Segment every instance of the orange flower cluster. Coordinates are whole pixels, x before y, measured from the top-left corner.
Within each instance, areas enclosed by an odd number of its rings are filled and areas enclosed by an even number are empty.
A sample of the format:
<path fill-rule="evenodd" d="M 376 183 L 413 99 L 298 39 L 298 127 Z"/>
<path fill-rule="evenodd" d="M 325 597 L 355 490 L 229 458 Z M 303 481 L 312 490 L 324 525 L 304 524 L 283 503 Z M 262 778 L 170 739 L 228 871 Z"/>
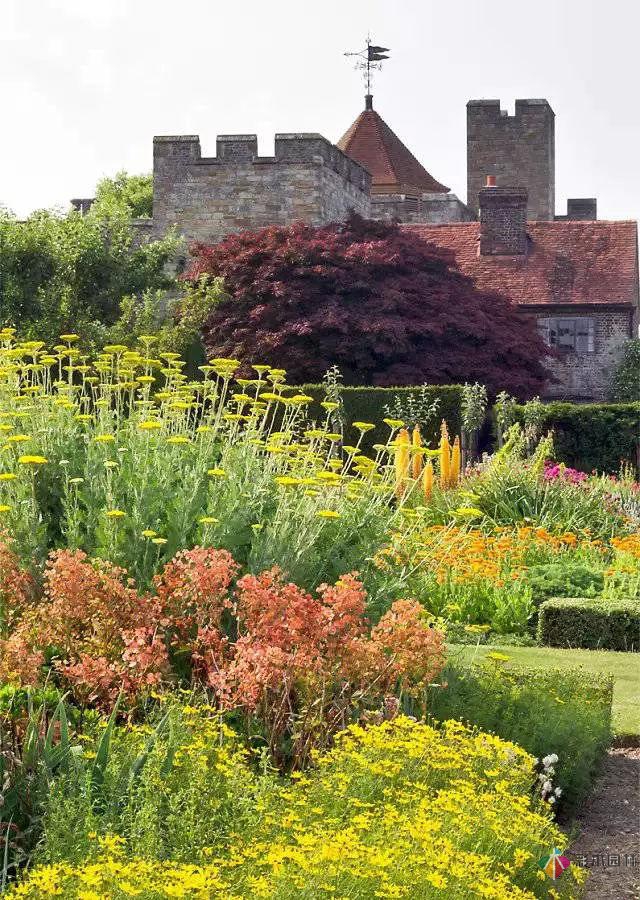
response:
<path fill-rule="evenodd" d="M 393 545 L 384 549 L 378 557 L 379 566 L 384 567 L 389 560 L 397 565 L 428 562 L 430 572 L 434 573 L 439 584 L 448 580 L 458 582 L 474 579 L 486 579 L 501 587 L 509 580 L 516 580 L 526 569 L 532 556 L 544 551 L 554 554 L 570 549 L 604 549 L 599 541 L 581 537 L 571 532 L 555 535 L 541 527 L 523 527 L 515 529 L 496 529 L 491 533 L 486 533 L 481 530 L 442 526 L 432 526 L 418 533 L 410 547 L 406 548 L 406 538 L 399 535 Z"/>
<path fill-rule="evenodd" d="M 635 533 L 619 538 L 613 538 L 611 541 L 612 546 L 618 551 L 624 553 L 629 554 L 640 561 L 640 532 L 635 532 Z"/>

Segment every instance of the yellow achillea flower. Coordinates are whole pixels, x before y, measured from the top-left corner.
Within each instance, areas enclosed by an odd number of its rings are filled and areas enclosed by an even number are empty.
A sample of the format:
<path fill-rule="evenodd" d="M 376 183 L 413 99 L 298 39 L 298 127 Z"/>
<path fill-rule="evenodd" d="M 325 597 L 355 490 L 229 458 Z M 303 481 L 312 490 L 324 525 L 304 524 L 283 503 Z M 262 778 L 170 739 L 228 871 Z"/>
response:
<path fill-rule="evenodd" d="M 111 509 L 106 512 L 106 517 L 113 519 L 121 518 L 127 515 L 125 512 L 119 509 Z"/>
<path fill-rule="evenodd" d="M 3 472 L 5 473 L 0 473 L 0 481 L 9 481 L 14 480 L 18 477 L 15 473 L 7 472 Z"/>
<path fill-rule="evenodd" d="M 46 464 L 48 461 L 48 459 L 42 456 L 38 455 L 23 455 L 18 458 L 18 463 L 22 465 L 32 465 L 37 466 Z"/>
<path fill-rule="evenodd" d="M 323 509 L 317 511 L 316 514 L 318 517 L 330 519 L 339 518 L 341 514 L 335 510 Z"/>

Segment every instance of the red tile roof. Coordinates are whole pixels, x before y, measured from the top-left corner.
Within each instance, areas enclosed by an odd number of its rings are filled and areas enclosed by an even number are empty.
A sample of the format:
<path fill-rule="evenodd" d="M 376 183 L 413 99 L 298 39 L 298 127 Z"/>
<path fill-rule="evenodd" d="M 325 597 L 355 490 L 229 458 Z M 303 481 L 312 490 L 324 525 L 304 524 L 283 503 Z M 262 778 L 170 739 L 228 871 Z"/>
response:
<path fill-rule="evenodd" d="M 597 305 L 638 305 L 638 229 L 635 221 L 567 221 L 547 222 L 528 222 L 528 254 L 521 256 L 479 256 L 479 222 L 444 225 L 402 225 L 401 228 L 420 233 L 425 240 L 441 249 L 451 251 L 460 270 L 474 279 L 480 288 L 505 294 L 519 304 L 536 306 L 576 304 Z"/>
<path fill-rule="evenodd" d="M 337 144 L 340 149 L 370 172 L 372 176 L 372 193 L 388 193 L 419 194 L 425 192 L 447 193 L 450 189 L 436 181 L 413 155 L 374 109 L 365 109 L 358 117 Z"/>

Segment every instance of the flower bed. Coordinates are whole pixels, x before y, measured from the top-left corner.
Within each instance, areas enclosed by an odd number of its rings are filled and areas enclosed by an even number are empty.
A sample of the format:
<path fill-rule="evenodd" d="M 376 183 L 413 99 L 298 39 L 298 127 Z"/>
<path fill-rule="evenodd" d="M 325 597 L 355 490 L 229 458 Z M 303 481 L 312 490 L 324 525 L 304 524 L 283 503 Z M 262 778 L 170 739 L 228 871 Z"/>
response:
<path fill-rule="evenodd" d="M 82 785 L 63 783 L 54 791 L 43 854 L 49 862 L 33 869 L 9 897 L 42 898 L 58 894 L 71 898 L 140 896 L 146 898 L 178 896 L 215 897 L 455 897 L 528 898 L 553 896 L 537 861 L 566 840 L 552 821 L 548 804 L 532 800 L 529 791 L 536 776 L 533 759 L 515 745 L 451 722 L 438 730 L 403 717 L 367 729 L 355 725 L 341 734 L 334 750 L 319 756 L 309 774 L 282 785 L 265 776 L 238 776 L 244 765 L 242 758 L 201 739 L 212 726 L 204 713 L 188 708 L 179 715 L 188 736 L 174 758 L 183 768 L 158 781 L 157 773 L 172 738 L 160 736 L 138 778 L 119 808 L 126 810 L 114 821 L 111 811 L 96 812 L 87 789 L 83 807 Z M 213 847 L 210 818 L 192 815 L 199 789 L 209 786 L 203 802 L 224 794 L 227 780 L 236 785 L 235 805 L 218 818 L 224 824 Z M 556 897 L 575 897 L 584 874 L 575 866 L 554 887 Z M 185 808 L 185 815 L 165 821 L 153 810 Z M 72 862 L 59 862 L 60 850 L 69 855 L 69 845 L 75 848 Z M 174 862 L 149 863 L 168 852 Z M 76 818 L 71 822 L 68 813 L 73 807 Z"/>

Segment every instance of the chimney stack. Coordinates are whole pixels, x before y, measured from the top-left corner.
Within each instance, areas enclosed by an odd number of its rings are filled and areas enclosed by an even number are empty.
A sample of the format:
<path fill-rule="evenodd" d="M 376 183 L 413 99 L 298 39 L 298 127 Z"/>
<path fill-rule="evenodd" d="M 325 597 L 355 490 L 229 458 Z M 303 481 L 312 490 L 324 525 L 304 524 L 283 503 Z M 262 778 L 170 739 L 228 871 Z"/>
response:
<path fill-rule="evenodd" d="M 496 176 L 486 176 L 486 187 L 479 191 L 480 225 L 480 255 L 525 255 L 527 248 L 527 234 L 526 230 L 528 195 L 526 188 L 514 187 L 496 187 Z"/>

